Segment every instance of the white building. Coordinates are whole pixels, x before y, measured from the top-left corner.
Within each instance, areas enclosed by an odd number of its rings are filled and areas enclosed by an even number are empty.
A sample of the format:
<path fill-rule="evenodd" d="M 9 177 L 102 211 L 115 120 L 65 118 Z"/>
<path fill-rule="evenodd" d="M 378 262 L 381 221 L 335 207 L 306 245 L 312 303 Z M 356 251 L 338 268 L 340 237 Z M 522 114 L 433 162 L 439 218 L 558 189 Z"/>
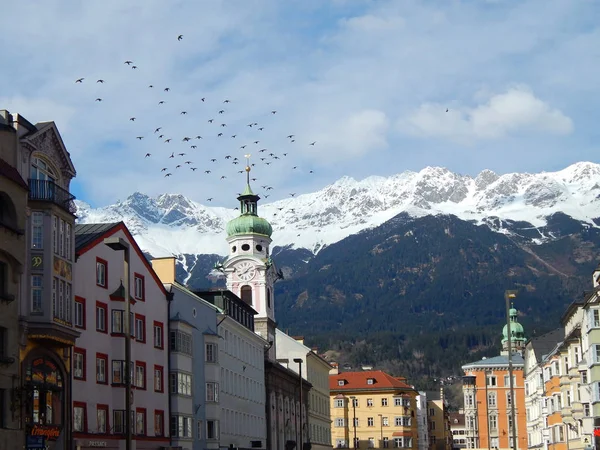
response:
<path fill-rule="evenodd" d="M 308 434 L 313 450 L 332 449 L 331 437 L 330 393 L 329 384 L 329 373 L 331 369 L 331 365 L 303 343 L 303 339 L 297 339 L 290 336 L 278 329 L 276 333 L 277 346 L 276 350 L 278 362 L 297 373 L 302 366 L 302 377 L 313 385 L 309 393 L 308 414 Z M 298 358 L 302 363 L 294 362 Z"/>
<path fill-rule="evenodd" d="M 417 419 L 418 441 L 419 450 L 429 450 L 428 414 L 427 401 L 427 396 L 425 391 L 419 391 L 419 393 L 416 397 L 417 415 Z"/>
<path fill-rule="evenodd" d="M 131 332 L 131 351 L 132 409 L 135 449 L 158 449 L 169 445 L 169 403 L 167 377 L 169 364 L 167 343 L 168 309 L 167 292 L 124 224 L 120 223 L 77 225 L 75 229 L 76 261 L 73 278 L 75 295 L 73 315 L 74 324 L 81 333 L 73 350 L 72 377 L 73 419 L 74 441 L 78 449 L 97 448 L 124 448 L 125 420 L 125 320 L 129 320 Z M 116 251 L 103 243 L 106 237 L 121 238 L 129 248 L 129 267 L 130 291 L 127 300 L 122 282 L 124 274 L 124 251 Z M 131 313 L 130 318 L 125 317 L 125 301 L 130 301 Z"/>

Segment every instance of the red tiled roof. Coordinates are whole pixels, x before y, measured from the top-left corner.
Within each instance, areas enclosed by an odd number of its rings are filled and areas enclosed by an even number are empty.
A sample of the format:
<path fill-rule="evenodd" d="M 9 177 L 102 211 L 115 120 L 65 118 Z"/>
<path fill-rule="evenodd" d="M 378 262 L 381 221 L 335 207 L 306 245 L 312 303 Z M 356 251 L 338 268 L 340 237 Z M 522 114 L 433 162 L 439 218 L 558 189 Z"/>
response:
<path fill-rule="evenodd" d="M 344 372 L 329 376 L 330 391 L 335 391 L 363 389 L 386 389 L 395 388 L 412 390 L 413 388 L 404 382 L 382 371 L 362 371 L 358 372 Z M 374 379 L 373 384 L 368 384 L 367 379 Z M 344 385 L 340 387 L 339 380 L 344 380 Z"/>
<path fill-rule="evenodd" d="M 17 169 L 1 158 L 0 159 L 0 176 L 3 176 L 11 180 L 22 187 L 28 190 L 28 186 L 19 173 Z"/>

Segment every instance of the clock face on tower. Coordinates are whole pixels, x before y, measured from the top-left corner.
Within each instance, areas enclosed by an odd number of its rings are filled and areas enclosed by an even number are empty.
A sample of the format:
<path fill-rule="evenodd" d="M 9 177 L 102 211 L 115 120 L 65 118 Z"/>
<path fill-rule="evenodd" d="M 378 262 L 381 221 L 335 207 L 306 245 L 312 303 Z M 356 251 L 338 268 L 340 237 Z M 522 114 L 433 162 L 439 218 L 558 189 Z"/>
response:
<path fill-rule="evenodd" d="M 239 279 L 243 281 L 250 281 L 256 275 L 256 270 L 253 264 L 249 262 L 242 262 L 236 266 L 236 273 Z"/>

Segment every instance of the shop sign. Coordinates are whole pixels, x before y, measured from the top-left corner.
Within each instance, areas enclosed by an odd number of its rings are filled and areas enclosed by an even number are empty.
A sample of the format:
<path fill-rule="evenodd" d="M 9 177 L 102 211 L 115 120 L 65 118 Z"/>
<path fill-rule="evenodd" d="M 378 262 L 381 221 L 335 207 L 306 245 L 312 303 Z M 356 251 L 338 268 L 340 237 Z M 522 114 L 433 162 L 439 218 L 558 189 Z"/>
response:
<path fill-rule="evenodd" d="M 45 438 L 44 436 L 26 436 L 26 446 L 27 450 L 46 449 Z"/>
<path fill-rule="evenodd" d="M 100 448 L 107 447 L 107 442 L 105 441 L 93 440 L 89 440 L 87 446 L 90 447 Z"/>
<path fill-rule="evenodd" d="M 42 425 L 34 425 L 30 432 L 30 436 L 40 436 L 45 437 L 46 440 L 56 440 L 60 436 L 61 430 L 60 426 Z"/>

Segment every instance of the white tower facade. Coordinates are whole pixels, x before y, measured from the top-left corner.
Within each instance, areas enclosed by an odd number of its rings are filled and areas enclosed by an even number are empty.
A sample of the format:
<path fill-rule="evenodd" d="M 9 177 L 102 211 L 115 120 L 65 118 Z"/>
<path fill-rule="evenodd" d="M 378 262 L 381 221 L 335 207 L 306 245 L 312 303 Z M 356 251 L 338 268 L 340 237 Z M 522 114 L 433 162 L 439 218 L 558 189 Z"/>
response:
<path fill-rule="evenodd" d="M 246 166 L 247 178 L 247 184 L 245 190 L 238 198 L 240 202 L 240 216 L 230 221 L 227 225 L 227 241 L 229 245 L 229 254 L 227 259 L 223 264 L 228 289 L 254 308 L 259 313 L 255 317 L 255 331 L 271 344 L 269 351 L 269 357 L 275 360 L 275 351 L 276 329 L 273 286 L 278 277 L 276 269 L 270 257 L 270 251 L 272 228 L 267 220 L 259 217 L 257 213 L 257 205 L 260 197 L 252 192 L 249 183 L 250 164 Z"/>

